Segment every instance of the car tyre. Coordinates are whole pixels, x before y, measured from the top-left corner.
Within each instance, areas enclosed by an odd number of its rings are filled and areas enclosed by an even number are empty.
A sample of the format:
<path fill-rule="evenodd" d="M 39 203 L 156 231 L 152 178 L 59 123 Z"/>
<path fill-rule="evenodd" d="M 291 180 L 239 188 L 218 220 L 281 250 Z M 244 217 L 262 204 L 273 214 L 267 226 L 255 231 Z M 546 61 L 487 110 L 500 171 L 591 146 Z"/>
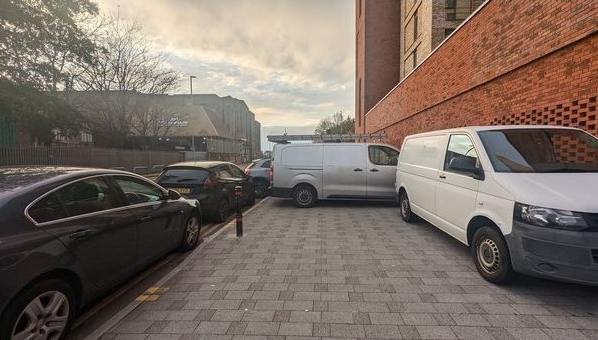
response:
<path fill-rule="evenodd" d="M 199 242 L 199 238 L 201 227 L 201 219 L 197 213 L 193 211 L 187 219 L 185 224 L 181 241 L 179 248 L 182 251 L 188 251 L 195 248 Z"/>
<path fill-rule="evenodd" d="M 412 212 L 410 205 L 410 202 L 407 194 L 404 190 L 400 193 L 399 200 L 399 207 L 401 218 L 406 222 L 415 222 L 417 219 L 416 215 Z"/>
<path fill-rule="evenodd" d="M 259 199 L 261 199 L 267 196 L 268 196 L 269 182 L 265 180 L 256 180 L 255 183 L 255 196 Z"/>
<path fill-rule="evenodd" d="M 511 282 L 515 274 L 512 267 L 510 256 L 507 245 L 503 237 L 497 229 L 488 226 L 478 229 L 474 235 L 471 247 L 471 251 L 476 268 L 481 276 L 488 281 L 497 284 L 505 284 Z"/>
<path fill-rule="evenodd" d="M 230 215 L 230 206 L 227 199 L 225 198 L 223 199 L 222 199 L 218 207 L 218 209 L 216 213 L 216 218 L 218 222 L 223 222 L 227 220 L 227 219 Z"/>
<path fill-rule="evenodd" d="M 297 207 L 304 208 L 308 208 L 313 207 L 317 198 L 317 194 L 311 186 L 307 185 L 300 185 L 293 190 L 292 195 L 293 202 Z"/>
<path fill-rule="evenodd" d="M 55 279 L 48 279 L 26 287 L 7 307 L 0 323 L 0 339 L 38 338 L 43 339 L 64 339 L 73 322 L 76 312 L 75 295 L 72 287 L 63 280 Z"/>

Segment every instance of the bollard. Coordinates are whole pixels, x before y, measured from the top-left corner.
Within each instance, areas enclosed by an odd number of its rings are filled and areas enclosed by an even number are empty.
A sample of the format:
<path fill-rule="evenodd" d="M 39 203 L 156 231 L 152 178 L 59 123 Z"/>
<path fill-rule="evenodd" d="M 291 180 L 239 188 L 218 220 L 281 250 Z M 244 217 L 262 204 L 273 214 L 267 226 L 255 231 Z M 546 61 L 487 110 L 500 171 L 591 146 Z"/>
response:
<path fill-rule="evenodd" d="M 236 209 L 236 231 L 237 237 L 241 237 L 243 236 L 242 203 L 242 186 L 235 186 Z"/>

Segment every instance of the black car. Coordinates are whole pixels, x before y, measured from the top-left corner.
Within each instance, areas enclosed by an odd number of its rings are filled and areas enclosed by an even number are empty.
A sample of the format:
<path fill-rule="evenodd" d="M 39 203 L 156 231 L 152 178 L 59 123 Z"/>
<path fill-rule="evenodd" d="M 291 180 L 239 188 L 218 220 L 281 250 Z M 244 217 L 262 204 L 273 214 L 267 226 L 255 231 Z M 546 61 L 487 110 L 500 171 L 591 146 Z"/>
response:
<path fill-rule="evenodd" d="M 219 161 L 194 161 L 173 164 L 165 167 L 155 182 L 166 188 L 175 190 L 185 197 L 199 200 L 205 214 L 211 216 L 221 223 L 230 216 L 231 210 L 235 203 L 235 186 L 242 186 L 242 205 L 252 205 L 255 200 L 254 184 L 252 178 L 244 173 L 239 167 L 232 163 Z"/>
<path fill-rule="evenodd" d="M 256 198 L 263 198 L 269 195 L 270 189 L 270 172 L 271 158 L 263 158 L 254 160 L 246 167 L 244 173 L 252 177 L 255 185 Z"/>
<path fill-rule="evenodd" d="M 199 202 L 182 198 L 176 191 L 165 189 L 142 177 L 131 173 L 114 170 L 55 167 L 15 167 L 0 169 L 0 270 L 0 339 L 62 339 L 81 308 L 174 248 L 189 250 L 197 246 L 201 225 L 201 214 Z"/>

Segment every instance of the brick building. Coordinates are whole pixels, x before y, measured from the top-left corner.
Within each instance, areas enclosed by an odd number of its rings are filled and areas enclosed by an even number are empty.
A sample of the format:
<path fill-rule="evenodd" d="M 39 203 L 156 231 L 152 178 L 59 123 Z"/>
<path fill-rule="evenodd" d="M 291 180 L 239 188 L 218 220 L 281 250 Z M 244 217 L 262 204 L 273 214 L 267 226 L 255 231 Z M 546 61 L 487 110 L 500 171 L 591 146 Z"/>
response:
<path fill-rule="evenodd" d="M 400 62 L 392 62 L 386 55 L 400 56 L 404 62 L 409 60 L 409 48 L 401 48 L 401 29 L 404 34 L 408 25 L 403 21 L 389 19 L 387 12 L 396 9 L 415 14 L 408 6 L 431 5 L 425 1 L 357 1 L 356 133 L 386 132 L 389 136 L 387 142 L 399 146 L 405 135 L 424 131 L 469 125 L 510 124 L 541 124 L 577 126 L 598 136 L 596 113 L 598 90 L 598 2 L 580 0 L 566 1 L 510 1 L 490 0 L 485 2 L 454 31 L 442 28 L 450 36 L 436 47 L 431 46 L 431 53 L 420 60 L 418 50 L 416 67 L 412 70 L 402 67 Z M 379 23 L 373 19 L 378 12 L 385 12 Z M 441 34 L 432 26 L 432 36 Z M 423 22 L 418 12 L 418 22 Z"/>

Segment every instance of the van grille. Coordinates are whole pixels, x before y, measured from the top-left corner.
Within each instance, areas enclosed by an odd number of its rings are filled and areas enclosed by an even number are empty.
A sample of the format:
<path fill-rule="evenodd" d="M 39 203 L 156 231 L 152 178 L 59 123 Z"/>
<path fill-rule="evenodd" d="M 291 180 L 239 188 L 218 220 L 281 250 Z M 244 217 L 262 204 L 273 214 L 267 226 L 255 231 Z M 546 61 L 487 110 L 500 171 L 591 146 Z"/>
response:
<path fill-rule="evenodd" d="M 598 213 L 581 213 L 586 223 L 589 227 L 586 231 L 591 231 L 598 232 Z"/>

